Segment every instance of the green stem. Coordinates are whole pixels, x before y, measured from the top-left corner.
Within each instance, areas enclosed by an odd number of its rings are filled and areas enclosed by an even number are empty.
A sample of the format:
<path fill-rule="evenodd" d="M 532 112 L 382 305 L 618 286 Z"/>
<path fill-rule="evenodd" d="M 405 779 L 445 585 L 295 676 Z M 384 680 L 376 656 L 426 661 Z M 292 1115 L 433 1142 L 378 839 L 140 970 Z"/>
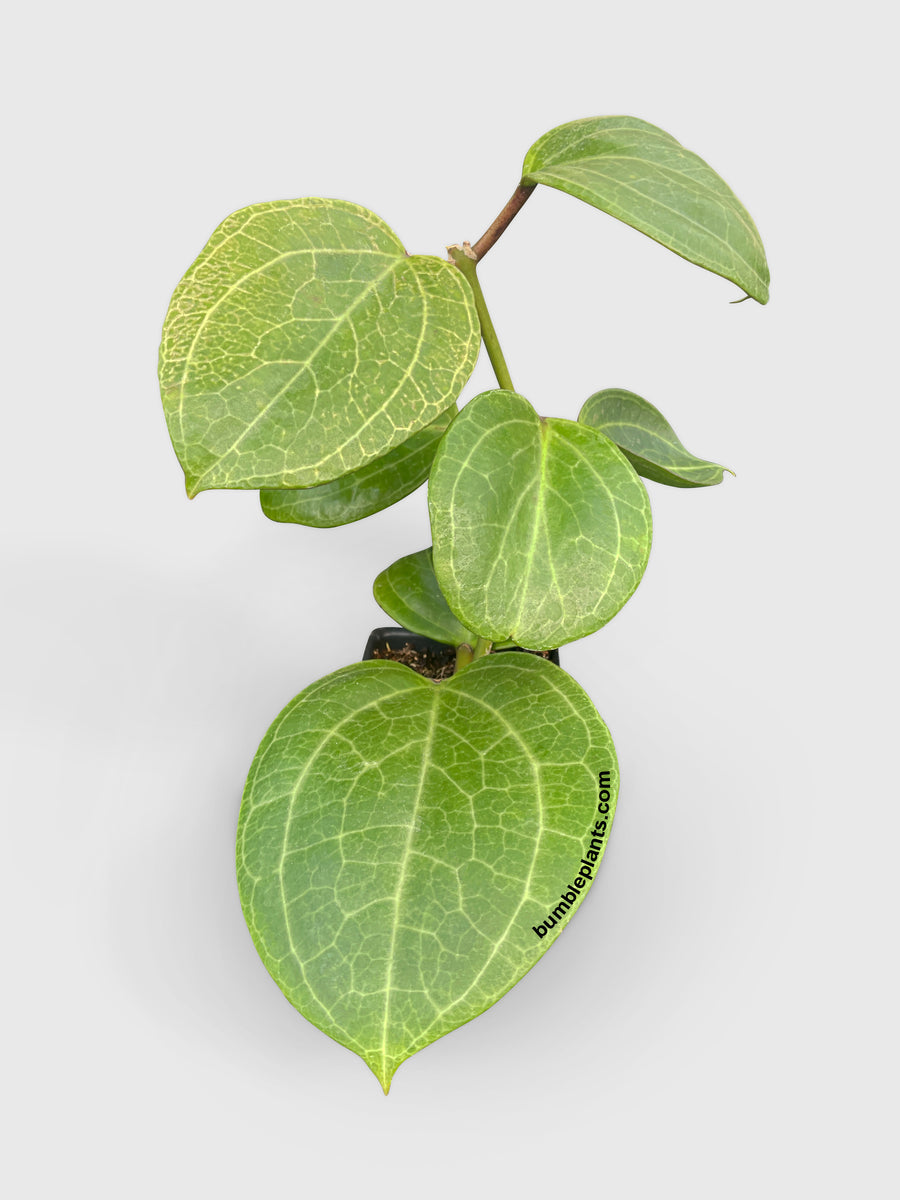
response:
<path fill-rule="evenodd" d="M 491 653 L 492 641 L 482 637 L 478 637 L 473 652 L 473 660 Z"/>
<path fill-rule="evenodd" d="M 456 672 L 476 659 L 491 653 L 492 641 L 478 636 L 474 646 L 468 643 L 463 643 L 457 646 L 455 668 Z"/>
<path fill-rule="evenodd" d="M 455 671 L 459 670 L 473 661 L 474 655 L 472 646 L 467 643 L 463 643 L 456 647 L 456 654 Z"/>
<path fill-rule="evenodd" d="M 515 391 L 476 273 L 476 261 L 471 246 L 465 242 L 461 246 L 455 245 L 448 248 L 451 259 L 461 271 L 472 288 L 481 327 L 482 337 L 499 385 L 504 390 Z"/>

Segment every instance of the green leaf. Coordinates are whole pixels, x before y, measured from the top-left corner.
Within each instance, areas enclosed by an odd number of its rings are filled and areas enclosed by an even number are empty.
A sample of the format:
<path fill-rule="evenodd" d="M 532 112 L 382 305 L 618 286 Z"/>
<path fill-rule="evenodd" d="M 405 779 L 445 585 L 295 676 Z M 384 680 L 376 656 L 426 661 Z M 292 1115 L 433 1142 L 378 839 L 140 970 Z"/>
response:
<path fill-rule="evenodd" d="M 684 258 L 733 282 L 762 304 L 768 301 L 769 271 L 761 238 L 747 211 L 724 181 L 703 161 L 662 130 L 634 117 L 592 117 L 556 127 L 537 141 L 525 157 L 522 185 L 544 184 L 565 191 L 625 222 Z"/>
<path fill-rule="evenodd" d="M 648 494 L 629 463 L 609 439 L 597 431 L 568 420 L 540 418 L 526 399 L 512 391 L 496 390 L 479 395 L 462 410 L 441 443 L 429 478 L 429 496 L 435 574 L 451 609 L 466 628 L 495 642 L 509 641 L 530 649 L 550 649 L 596 631 L 613 617 L 636 589 L 647 563 L 652 536 Z"/>
<path fill-rule="evenodd" d="M 445 644 L 456 646 L 474 642 L 471 632 L 463 627 L 451 611 L 440 589 L 433 568 L 431 547 L 424 550 L 405 556 L 380 573 L 373 586 L 374 597 L 379 606 L 402 627 Z"/>
<path fill-rule="evenodd" d="M 378 512 L 409 495 L 426 480 L 439 442 L 457 411 L 455 405 L 429 425 L 383 456 L 354 471 L 314 487 L 294 489 L 265 489 L 260 492 L 261 507 L 265 515 L 274 521 L 294 523 L 323 528 L 348 524 Z"/>
<path fill-rule="evenodd" d="M 422 430 L 455 402 L 474 365 L 481 337 L 471 289 L 455 266 L 432 256 L 407 256 L 395 234 L 374 213 L 348 202 L 314 198 L 255 205 L 234 213 L 222 223 L 176 289 L 165 322 L 160 353 L 160 384 L 170 435 L 185 472 L 189 495 L 211 488 L 295 488 L 321 484 L 364 466 Z"/>
<path fill-rule="evenodd" d="M 585 693 L 564 671 L 528 654 L 507 654 L 482 658 L 439 685 L 396 663 L 366 662 L 341 669 L 307 688 L 284 709 L 264 738 L 251 767 L 241 808 L 237 840 L 238 881 L 245 917 L 263 962 L 291 1003 L 312 1023 L 363 1058 L 387 1091 L 395 1070 L 411 1055 L 489 1008 L 535 964 L 572 917 L 598 867 L 614 812 L 618 783 L 617 761 L 608 731 Z"/>
<path fill-rule="evenodd" d="M 720 483 L 727 468 L 689 453 L 680 441 L 669 423 L 653 405 L 634 393 L 621 389 L 607 389 L 596 393 L 585 402 L 578 417 L 580 423 L 599 429 L 621 449 L 639 475 L 659 483 L 685 488 L 708 486 Z"/>

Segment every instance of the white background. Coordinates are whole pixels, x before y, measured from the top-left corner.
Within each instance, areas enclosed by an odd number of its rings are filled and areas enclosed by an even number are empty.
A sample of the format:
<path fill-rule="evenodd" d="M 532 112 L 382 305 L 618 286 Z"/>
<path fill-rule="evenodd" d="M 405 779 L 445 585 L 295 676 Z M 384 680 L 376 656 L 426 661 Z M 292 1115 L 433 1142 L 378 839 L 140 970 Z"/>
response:
<path fill-rule="evenodd" d="M 47 3 L 7 19 L 4 223 L 3 575 L 3 879 L 6 1183 L 10 1197 L 483 1196 L 889 1197 L 895 1194 L 897 778 L 895 737 L 896 125 L 888 122 L 894 64 L 885 6 L 721 3 L 364 5 Z M 359 656 L 370 628 L 383 622 L 369 589 L 380 568 L 429 542 L 424 491 L 362 524 L 324 532 L 267 523 L 252 494 L 212 492 L 189 504 L 165 430 L 154 374 L 159 330 L 172 288 L 225 214 L 251 202 L 315 194 L 357 200 L 381 214 L 415 253 L 478 237 L 515 187 L 525 150 L 550 127 L 581 116 L 625 113 L 659 124 L 721 172 L 756 218 L 774 274 L 771 304 L 730 306 L 738 290 L 566 195 L 541 188 L 485 262 L 481 275 L 516 385 L 545 413 L 571 417 L 597 388 L 627 386 L 661 407 L 689 448 L 735 469 L 720 488 L 684 492 L 651 485 L 656 542 L 641 590 L 609 627 L 563 653 L 614 732 L 624 777 L 615 831 L 591 898 L 554 950 L 495 1008 L 404 1064 L 387 1100 L 364 1065 L 292 1011 L 259 963 L 242 920 L 233 875 L 233 835 L 245 770 L 272 717 L 304 685 Z M 484 361 L 465 395 L 492 384 Z"/>

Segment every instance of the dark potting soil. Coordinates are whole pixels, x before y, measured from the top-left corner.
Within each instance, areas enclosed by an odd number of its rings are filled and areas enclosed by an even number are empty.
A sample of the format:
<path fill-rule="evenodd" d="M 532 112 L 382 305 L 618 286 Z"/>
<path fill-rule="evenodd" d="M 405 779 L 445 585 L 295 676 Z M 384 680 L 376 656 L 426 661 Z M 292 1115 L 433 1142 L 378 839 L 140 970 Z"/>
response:
<path fill-rule="evenodd" d="M 413 647 L 407 642 L 400 648 L 375 648 L 372 652 L 373 659 L 388 660 L 403 663 L 427 678 L 438 681 L 448 678 L 454 673 L 455 663 L 455 650 L 448 646 L 444 651 L 420 650 Z"/>
<path fill-rule="evenodd" d="M 440 681 L 450 677 L 455 671 L 455 650 L 449 646 L 441 651 L 416 649 L 407 642 L 400 648 L 376 648 L 371 652 L 374 659 L 396 661 L 408 666 L 422 675 L 436 681 Z M 551 658 L 551 651 L 519 651 L 534 654 L 540 657 Z"/>

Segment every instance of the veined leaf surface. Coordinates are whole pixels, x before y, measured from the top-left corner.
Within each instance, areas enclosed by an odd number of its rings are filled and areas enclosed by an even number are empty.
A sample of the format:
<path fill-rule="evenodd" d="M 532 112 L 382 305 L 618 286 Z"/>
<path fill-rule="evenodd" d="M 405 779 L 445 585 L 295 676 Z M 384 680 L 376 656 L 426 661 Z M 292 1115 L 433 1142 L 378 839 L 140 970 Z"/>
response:
<path fill-rule="evenodd" d="M 403 557 L 379 574 L 373 586 L 374 598 L 381 608 L 401 626 L 413 632 L 446 644 L 457 646 L 472 641 L 472 635 L 458 620 L 450 609 L 441 591 L 434 573 L 431 547 Z"/>
<path fill-rule="evenodd" d="M 381 457 L 330 482 L 309 488 L 285 489 L 265 489 L 260 492 L 261 508 L 271 520 L 324 528 L 347 524 L 369 516 L 399 501 L 416 489 L 426 480 L 440 439 L 457 411 L 455 405 L 429 425 Z"/>
<path fill-rule="evenodd" d="M 189 495 L 211 488 L 293 488 L 323 484 L 380 457 L 435 420 L 455 402 L 474 365 L 481 336 L 471 290 L 454 265 L 432 256 L 407 256 L 395 234 L 374 213 L 344 201 L 314 198 L 255 205 L 235 212 L 222 223 L 176 289 L 165 321 L 160 352 L 160 384 L 170 435 L 185 472 Z"/>
<path fill-rule="evenodd" d="M 449 605 L 464 626 L 482 637 L 538 650 L 550 649 L 596 631 L 615 615 L 637 587 L 648 560 L 651 537 L 651 514 L 646 490 L 623 454 L 601 432 L 565 419 L 540 418 L 525 397 L 509 391 L 497 390 L 480 394 L 463 409 L 441 442 L 428 483 L 435 574 Z"/>
<path fill-rule="evenodd" d="M 634 393 L 621 389 L 607 389 L 596 393 L 585 402 L 578 417 L 579 422 L 600 430 L 618 446 L 641 476 L 666 485 L 689 488 L 719 484 L 726 469 L 722 465 L 698 458 L 687 451 L 662 413 L 647 401 Z"/>
<path fill-rule="evenodd" d="M 635 118 L 616 116 L 581 119 L 555 128 L 538 140 L 529 150 L 524 162 L 522 184 L 529 185 L 541 183 L 567 192 L 627 223 L 687 260 L 730 280 L 763 305 L 768 301 L 769 271 L 762 242 L 752 218 L 725 182 L 704 161 L 659 128 Z"/>
<path fill-rule="evenodd" d="M 291 1003 L 311 1022 L 362 1057 L 387 1091 L 396 1068 L 411 1055 L 485 1010 L 521 978 L 558 936 L 585 894 L 599 863 L 614 812 L 618 781 L 615 753 L 607 729 L 583 690 L 560 669 L 527 654 L 507 654 L 480 659 L 438 685 L 397 663 L 366 662 L 339 670 L 306 689 L 281 712 L 259 747 L 245 789 L 237 837 L 237 870 L 245 917 L 263 962 Z"/>

